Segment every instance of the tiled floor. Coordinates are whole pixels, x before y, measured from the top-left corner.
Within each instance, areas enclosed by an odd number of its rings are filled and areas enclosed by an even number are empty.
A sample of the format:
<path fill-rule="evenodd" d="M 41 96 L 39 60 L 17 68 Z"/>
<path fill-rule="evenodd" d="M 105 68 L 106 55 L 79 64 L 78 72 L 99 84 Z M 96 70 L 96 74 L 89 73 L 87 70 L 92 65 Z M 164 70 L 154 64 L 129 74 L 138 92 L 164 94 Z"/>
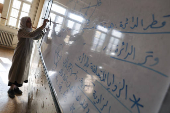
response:
<path fill-rule="evenodd" d="M 24 84 L 23 87 L 19 88 L 23 91 L 23 94 L 20 96 L 15 96 L 15 98 L 13 99 L 9 98 L 7 92 L 9 88 L 8 83 L 8 73 L 11 65 L 12 57 L 14 53 L 14 50 L 1 47 L 0 48 L 0 113 L 26 113 L 27 111 L 28 96 L 27 85 L 29 84 Z"/>

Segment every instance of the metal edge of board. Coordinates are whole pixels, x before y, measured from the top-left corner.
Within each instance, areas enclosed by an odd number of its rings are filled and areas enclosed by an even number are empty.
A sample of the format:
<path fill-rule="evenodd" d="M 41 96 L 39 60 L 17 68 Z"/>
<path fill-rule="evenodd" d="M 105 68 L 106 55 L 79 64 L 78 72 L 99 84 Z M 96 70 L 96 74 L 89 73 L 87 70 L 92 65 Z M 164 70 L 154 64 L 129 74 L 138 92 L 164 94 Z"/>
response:
<path fill-rule="evenodd" d="M 39 46 L 37 44 L 38 48 L 38 51 L 40 56 L 41 62 L 42 62 L 45 75 L 48 82 L 48 83 L 51 93 L 54 103 L 57 113 L 63 113 L 63 110 L 62 110 L 58 100 L 57 93 L 55 92 L 54 87 L 53 87 L 50 79 L 49 78 L 48 71 L 45 64 L 41 51 L 42 40 L 44 39 L 41 39 L 41 42 Z"/>

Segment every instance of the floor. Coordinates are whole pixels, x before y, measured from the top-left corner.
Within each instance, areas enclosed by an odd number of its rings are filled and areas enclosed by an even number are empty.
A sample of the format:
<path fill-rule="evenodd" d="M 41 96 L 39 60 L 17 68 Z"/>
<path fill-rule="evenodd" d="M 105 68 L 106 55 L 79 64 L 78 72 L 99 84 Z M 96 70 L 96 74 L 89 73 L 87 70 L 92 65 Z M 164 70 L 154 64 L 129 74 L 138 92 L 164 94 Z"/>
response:
<path fill-rule="evenodd" d="M 23 87 L 19 88 L 23 91 L 23 94 L 20 96 L 15 96 L 15 98 L 13 99 L 9 98 L 7 92 L 9 88 L 8 83 L 8 73 L 11 65 L 12 59 L 13 53 L 14 55 L 14 50 L 1 47 L 0 48 L 0 104 L 1 102 L 0 107 L 0 113 L 26 113 L 28 100 L 28 95 L 27 91 L 28 93 L 27 86 L 29 84 L 24 84 Z"/>
<path fill-rule="evenodd" d="M 50 89 L 44 72 L 43 69 L 42 63 L 41 63 L 39 55 L 37 48 L 34 50 L 36 50 L 33 55 L 34 56 L 32 59 L 32 64 L 30 68 L 31 71 L 30 72 L 28 80 L 29 81 L 28 83 L 24 83 L 22 87 L 20 88 L 23 92 L 24 93 L 20 96 L 15 96 L 14 100 L 9 97 L 8 96 L 7 92 L 9 88 L 8 83 L 8 73 L 12 63 L 11 64 L 14 51 L 15 50 L 4 48 L 0 46 L 0 113 L 48 113 L 57 113 L 56 110 L 55 105 L 52 98 Z"/>

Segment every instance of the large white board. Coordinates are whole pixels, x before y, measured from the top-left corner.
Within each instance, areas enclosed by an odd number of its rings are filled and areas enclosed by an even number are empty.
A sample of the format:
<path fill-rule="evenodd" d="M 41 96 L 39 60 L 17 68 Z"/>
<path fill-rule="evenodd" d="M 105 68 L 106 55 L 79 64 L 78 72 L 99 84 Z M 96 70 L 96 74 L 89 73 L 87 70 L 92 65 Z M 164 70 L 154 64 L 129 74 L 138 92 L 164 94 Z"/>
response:
<path fill-rule="evenodd" d="M 51 21 L 49 34 L 46 35 L 43 40 L 41 49 L 48 73 L 60 105 L 64 113 L 155 113 L 159 112 L 161 105 L 169 86 L 170 80 L 170 43 L 170 0 L 58 0 L 53 2 L 53 6 L 50 13 Z M 45 3 L 43 15 L 45 13 L 48 1 L 46 0 Z M 52 22 L 60 23 L 55 26 Z M 54 4 L 58 4 L 55 7 Z"/>

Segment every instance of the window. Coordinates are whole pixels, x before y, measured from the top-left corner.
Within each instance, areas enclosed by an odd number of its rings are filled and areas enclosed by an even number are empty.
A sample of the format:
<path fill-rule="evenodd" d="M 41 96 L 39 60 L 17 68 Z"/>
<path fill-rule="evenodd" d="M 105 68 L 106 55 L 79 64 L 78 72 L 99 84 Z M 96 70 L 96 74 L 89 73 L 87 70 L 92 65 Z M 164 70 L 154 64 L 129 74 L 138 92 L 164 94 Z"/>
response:
<path fill-rule="evenodd" d="M 81 25 L 84 20 L 85 19 L 80 16 L 72 13 L 69 13 L 68 16 L 67 23 L 67 27 L 71 29 L 72 29 L 72 33 L 70 34 L 74 35 L 80 32 L 81 26 L 83 25 Z"/>
<path fill-rule="evenodd" d="M 69 13 L 68 17 L 81 23 L 82 23 L 84 19 L 82 17 L 72 13 Z"/>
<path fill-rule="evenodd" d="M 118 39 L 114 37 L 110 37 L 110 39 L 109 43 L 107 47 L 106 54 L 109 54 L 114 55 L 115 51 L 117 47 L 118 42 L 119 44 L 119 39 Z"/>
<path fill-rule="evenodd" d="M 80 23 L 76 23 L 76 22 L 68 19 L 67 22 L 67 27 L 71 29 L 72 29 L 72 33 L 70 34 L 74 35 L 78 33 L 79 33 L 81 26 L 81 24 Z"/>
<path fill-rule="evenodd" d="M 93 45 L 91 49 L 91 50 L 95 51 L 100 52 L 102 47 L 105 40 L 106 34 L 99 31 L 96 31 L 95 37 L 94 38 Z"/>
<path fill-rule="evenodd" d="M 48 37 L 51 37 L 52 30 L 55 30 L 55 32 L 59 32 L 61 30 L 65 17 L 66 13 L 66 9 L 54 3 L 53 3 L 50 14 L 50 17 L 52 22 L 50 27 L 50 31 L 48 35 Z M 59 23 L 55 25 L 54 23 Z"/>
<path fill-rule="evenodd" d="M 116 55 L 115 51 L 118 47 L 118 45 L 122 36 L 122 33 L 116 30 L 113 30 L 111 34 L 112 36 L 111 35 L 110 40 L 106 50 L 106 54 L 109 55 L 109 54 L 113 56 Z"/>
<path fill-rule="evenodd" d="M 29 16 L 30 8 L 31 8 L 31 4 L 33 0 L 13 0 L 11 7 L 10 12 L 9 18 L 8 25 L 19 28 L 20 24 L 20 19 L 25 16 Z"/>
<path fill-rule="evenodd" d="M 98 25 L 97 27 L 97 31 L 96 31 L 94 39 L 93 44 L 91 48 L 91 50 L 95 51 L 100 52 L 105 41 L 106 34 L 108 31 L 108 29 L 103 27 L 103 26 Z"/>
<path fill-rule="evenodd" d="M 98 25 L 97 28 L 99 30 L 103 32 L 106 32 L 107 34 L 108 30 L 108 29 L 103 27 L 103 26 Z"/>
<path fill-rule="evenodd" d="M 66 9 L 56 4 L 53 4 L 51 10 L 52 11 L 58 13 L 62 15 L 65 15 L 66 11 Z"/>
<path fill-rule="evenodd" d="M 122 37 L 122 33 L 116 30 L 113 30 L 112 33 L 112 35 L 118 38 L 121 38 Z"/>
<path fill-rule="evenodd" d="M 0 3 L 3 4 L 4 4 L 4 0 L 0 0 Z"/>
<path fill-rule="evenodd" d="M 50 29 L 50 33 L 49 31 L 48 37 L 51 37 L 52 29 L 55 29 L 55 32 L 60 32 L 63 26 L 67 27 L 71 29 L 71 35 L 75 35 L 75 34 L 79 33 L 82 26 L 82 24 L 84 20 L 85 19 L 80 16 L 73 13 L 67 12 L 67 9 L 57 4 L 53 3 L 50 14 L 51 21 L 57 23 L 55 27 L 53 23 L 51 23 Z"/>

